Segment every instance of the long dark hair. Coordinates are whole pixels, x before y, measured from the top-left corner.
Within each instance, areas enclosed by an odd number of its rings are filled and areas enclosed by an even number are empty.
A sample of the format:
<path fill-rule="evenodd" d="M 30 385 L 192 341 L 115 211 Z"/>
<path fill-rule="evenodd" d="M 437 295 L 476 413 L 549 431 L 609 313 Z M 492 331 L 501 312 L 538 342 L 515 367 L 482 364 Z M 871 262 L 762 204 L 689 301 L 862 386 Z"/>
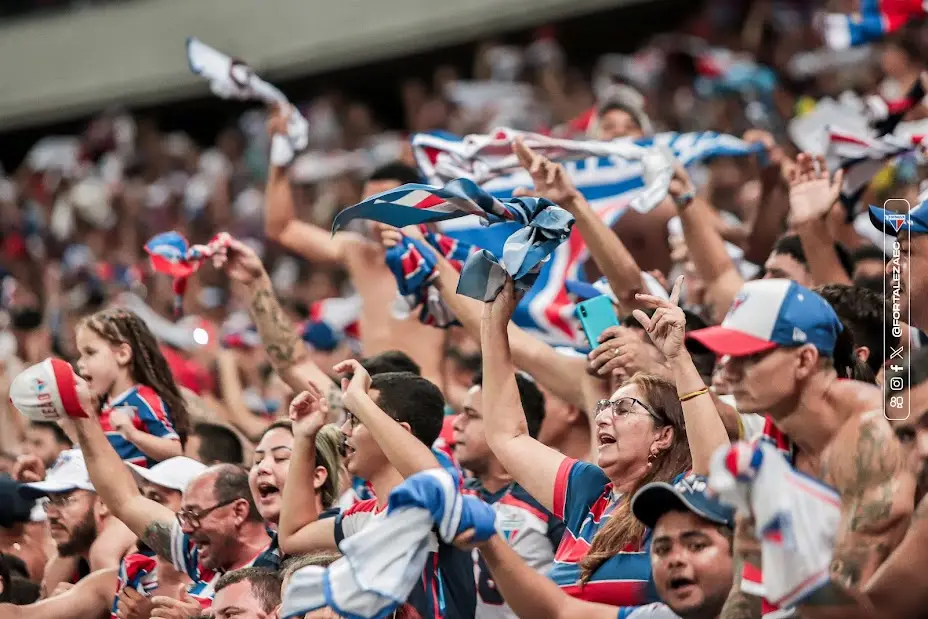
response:
<path fill-rule="evenodd" d="M 134 313 L 123 308 L 107 308 L 82 319 L 79 327 L 87 328 L 112 345 L 128 344 L 132 351 L 130 373 L 134 381 L 152 388 L 168 407 L 174 427 L 181 441 L 181 446 L 185 445 L 190 428 L 190 421 L 186 403 L 177 386 L 169 366 L 147 324 Z"/>
<path fill-rule="evenodd" d="M 635 482 L 634 487 L 622 496 L 607 522 L 594 536 L 589 550 L 580 563 L 582 584 L 588 582 L 594 572 L 606 561 L 625 549 L 628 544 L 641 544 L 646 528 L 631 512 L 630 499 L 642 486 L 653 481 L 671 482 L 675 477 L 691 468 L 691 459 L 682 410 L 675 384 L 661 377 L 640 373 L 636 373 L 625 384 L 637 385 L 644 394 L 644 398 L 664 423 L 653 420 L 657 427 L 673 426 L 673 438 L 669 448 L 657 455 L 645 474 Z"/>

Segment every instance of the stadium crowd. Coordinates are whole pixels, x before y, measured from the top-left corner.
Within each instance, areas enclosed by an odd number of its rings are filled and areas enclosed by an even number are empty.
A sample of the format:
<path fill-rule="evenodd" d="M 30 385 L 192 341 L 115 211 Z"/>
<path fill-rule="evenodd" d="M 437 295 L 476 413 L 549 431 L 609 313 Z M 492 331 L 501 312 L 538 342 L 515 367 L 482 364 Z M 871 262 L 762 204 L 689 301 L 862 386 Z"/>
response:
<path fill-rule="evenodd" d="M 633 55 L 608 54 L 588 73 L 575 68 L 553 29 L 540 29 L 529 47 L 487 43 L 478 48 L 470 76 L 439 66 L 430 85 L 412 78 L 400 86 L 406 123 L 394 132 L 379 125 L 370 105 L 331 93 L 300 106 L 283 103 L 251 109 L 208 148 L 118 110 L 101 114 L 81 136 L 44 138 L 0 185 L 0 618 L 265 619 L 290 617 L 716 619 L 819 617 L 910 619 L 928 615 L 925 493 L 928 489 L 928 298 L 928 208 L 921 208 L 927 80 L 921 6 L 861 35 L 854 19 L 816 19 L 810 2 L 711 2 L 679 31 L 658 36 Z M 290 134 L 296 118 L 306 118 L 308 143 L 285 164 L 274 158 L 272 143 Z M 462 155 L 457 137 L 475 134 L 481 147 Z M 445 169 L 467 164 L 472 182 L 461 182 Z M 910 210 L 874 208 L 892 198 L 909 200 Z M 886 11 L 885 2 L 861 3 L 860 11 Z"/>

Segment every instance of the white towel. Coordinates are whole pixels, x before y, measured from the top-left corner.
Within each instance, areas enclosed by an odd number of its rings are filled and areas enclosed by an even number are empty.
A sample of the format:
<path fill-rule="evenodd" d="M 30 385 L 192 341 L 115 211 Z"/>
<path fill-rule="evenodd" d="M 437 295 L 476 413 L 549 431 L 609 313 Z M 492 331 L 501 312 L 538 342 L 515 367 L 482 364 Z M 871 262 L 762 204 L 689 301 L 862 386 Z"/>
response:
<path fill-rule="evenodd" d="M 187 53 L 189 66 L 192 72 L 208 80 L 213 93 L 224 99 L 247 100 L 259 100 L 269 105 L 279 104 L 290 109 L 286 135 L 275 135 L 271 144 L 270 162 L 276 166 L 286 166 L 292 162 L 296 154 L 308 147 L 309 126 L 307 121 L 296 109 L 279 89 L 257 76 L 249 66 L 218 51 L 195 38 L 191 37 L 187 41 Z"/>
<path fill-rule="evenodd" d="M 433 544 L 432 530 L 436 529 L 440 538 L 449 544 L 461 532 L 474 528 L 476 541 L 483 541 L 495 534 L 495 511 L 476 497 L 464 497 L 459 492 L 457 479 L 445 469 L 434 469 L 413 475 L 390 493 L 387 517 L 372 522 L 360 531 L 341 542 L 340 549 L 344 556 L 327 568 L 311 566 L 295 571 L 284 593 L 280 616 L 284 619 L 303 615 L 315 609 L 329 607 L 341 616 L 360 618 L 384 617 L 397 606 L 405 602 L 413 588 L 420 579 Z"/>
<path fill-rule="evenodd" d="M 766 443 L 751 444 L 739 442 L 727 447 L 721 448 L 714 454 L 710 464 L 709 484 L 723 502 L 734 506 L 742 513 L 752 513 L 755 523 L 755 534 L 761 542 L 762 566 L 762 583 L 742 581 L 742 589 L 755 595 L 762 595 L 772 604 L 784 608 L 792 607 L 830 582 L 829 569 L 840 519 L 840 497 L 833 489 L 814 479 L 795 470 L 775 447 Z"/>

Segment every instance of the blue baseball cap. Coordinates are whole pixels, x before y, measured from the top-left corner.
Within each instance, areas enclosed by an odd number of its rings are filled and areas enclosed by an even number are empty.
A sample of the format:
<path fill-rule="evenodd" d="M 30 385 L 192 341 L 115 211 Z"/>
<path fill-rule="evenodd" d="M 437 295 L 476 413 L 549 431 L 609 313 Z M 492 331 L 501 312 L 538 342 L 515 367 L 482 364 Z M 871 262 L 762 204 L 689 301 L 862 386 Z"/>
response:
<path fill-rule="evenodd" d="M 631 507 L 633 515 L 650 529 L 654 528 L 661 517 L 671 511 L 689 511 L 711 522 L 734 528 L 734 509 L 721 503 L 715 495 L 710 492 L 706 476 L 690 474 L 672 484 L 664 482 L 652 482 L 642 487 L 632 498 Z"/>
<path fill-rule="evenodd" d="M 784 279 L 763 279 L 745 283 L 735 299 L 727 315 L 721 325 L 700 329 L 689 333 L 687 337 L 701 344 L 716 354 L 743 357 L 767 351 L 780 346 L 791 347 L 812 344 L 824 356 L 831 357 L 834 352 L 837 338 L 843 329 L 843 325 L 831 305 L 818 294 L 790 280 Z"/>
<path fill-rule="evenodd" d="M 870 205 L 869 212 L 871 223 L 879 230 L 885 234 L 895 236 L 904 230 L 914 234 L 928 234 L 928 199 L 920 203 L 910 210 L 908 214 L 896 212 Z"/>

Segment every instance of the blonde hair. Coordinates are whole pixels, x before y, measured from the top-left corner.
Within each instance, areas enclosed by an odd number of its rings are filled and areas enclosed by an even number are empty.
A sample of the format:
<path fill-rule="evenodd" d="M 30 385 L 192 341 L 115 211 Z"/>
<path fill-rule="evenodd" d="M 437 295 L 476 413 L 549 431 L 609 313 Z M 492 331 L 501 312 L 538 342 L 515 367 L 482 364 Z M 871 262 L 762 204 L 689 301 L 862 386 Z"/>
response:
<path fill-rule="evenodd" d="M 315 440 L 316 453 L 315 460 L 315 466 L 323 466 L 327 473 L 326 479 L 319 491 L 324 509 L 329 509 L 335 504 L 339 496 L 339 480 L 341 465 L 340 449 L 342 433 L 334 424 L 323 426 L 317 434 Z M 292 422 L 288 420 L 281 420 L 273 423 L 264 430 L 261 438 L 272 430 L 280 428 L 286 430 L 293 435 Z"/>
<path fill-rule="evenodd" d="M 631 514 L 630 500 L 637 490 L 646 484 L 655 481 L 671 482 L 675 477 L 691 468 L 691 459 L 683 417 L 682 407 L 678 398 L 675 384 L 661 377 L 641 373 L 637 373 L 623 384 L 638 386 L 644 394 L 644 398 L 663 422 L 652 420 L 657 427 L 672 426 L 673 437 L 670 447 L 656 456 L 645 474 L 635 482 L 633 488 L 622 496 L 607 522 L 594 536 L 589 550 L 580 562 L 581 572 L 581 583 L 586 583 L 601 565 L 631 544 L 640 546 L 646 527 Z"/>

